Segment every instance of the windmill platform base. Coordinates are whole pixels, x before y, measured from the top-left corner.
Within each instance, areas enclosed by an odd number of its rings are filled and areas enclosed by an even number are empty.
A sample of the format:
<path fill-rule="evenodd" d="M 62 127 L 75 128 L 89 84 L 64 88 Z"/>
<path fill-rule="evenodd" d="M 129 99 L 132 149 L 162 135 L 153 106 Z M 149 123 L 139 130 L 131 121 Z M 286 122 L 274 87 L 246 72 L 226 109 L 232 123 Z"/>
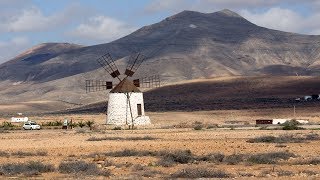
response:
<path fill-rule="evenodd" d="M 133 122 L 135 126 L 139 126 L 140 124 L 140 126 L 151 125 L 151 122 L 149 116 L 139 116 L 135 118 Z M 125 121 L 121 121 L 109 119 L 108 118 L 107 125 L 115 125 L 119 126 L 128 125 L 132 125 L 132 124 L 131 120 L 126 123 Z"/>

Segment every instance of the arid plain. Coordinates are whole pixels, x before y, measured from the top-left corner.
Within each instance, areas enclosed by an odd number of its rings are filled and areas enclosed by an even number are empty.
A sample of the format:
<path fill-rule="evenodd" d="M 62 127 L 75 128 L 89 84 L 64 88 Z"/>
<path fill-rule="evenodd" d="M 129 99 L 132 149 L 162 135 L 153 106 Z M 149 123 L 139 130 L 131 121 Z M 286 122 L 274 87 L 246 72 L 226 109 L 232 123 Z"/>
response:
<path fill-rule="evenodd" d="M 33 161 L 52 165 L 54 168 L 48 172 L 29 174 L 29 176 L 48 179 L 65 178 L 84 178 L 93 179 L 109 177 L 110 178 L 119 179 L 148 177 L 167 178 L 183 177 L 192 178 L 204 173 L 216 177 L 229 178 L 236 177 L 241 179 L 270 178 L 286 179 L 289 177 L 294 179 L 309 178 L 319 178 L 319 141 L 318 137 L 320 133 L 318 128 L 290 131 L 266 129 L 254 126 L 255 119 L 263 117 L 285 117 L 292 116 L 292 111 L 289 107 L 284 109 L 236 110 L 202 111 L 192 112 L 152 112 L 148 113 L 152 121 L 153 125 L 146 127 L 139 127 L 134 130 L 115 130 L 111 127 L 105 126 L 105 114 L 87 115 L 52 115 L 29 117 L 39 123 L 58 120 L 71 119 L 75 122 L 90 120 L 94 120 L 95 124 L 91 130 L 87 127 L 64 130 L 59 127 L 48 127 L 39 131 L 6 130 L 1 133 L 0 145 L 1 153 L 0 160 L 1 164 L 21 164 Z M 96 165 L 97 169 L 89 169 L 72 173 L 65 173 L 61 164 L 68 162 L 88 163 Z M 301 138 L 296 142 L 275 142 L 249 143 L 249 139 L 266 136 L 294 138 Z M 308 118 L 312 124 L 320 123 L 320 118 L 316 108 L 308 108 L 297 110 L 300 118 Z M 224 123 L 227 121 L 246 121 L 246 127 L 238 126 L 231 127 Z M 254 155 L 267 158 L 271 161 L 261 159 L 255 160 Z M 195 130 L 197 125 L 201 125 L 201 129 Z M 300 137 L 315 137 L 304 139 Z"/>

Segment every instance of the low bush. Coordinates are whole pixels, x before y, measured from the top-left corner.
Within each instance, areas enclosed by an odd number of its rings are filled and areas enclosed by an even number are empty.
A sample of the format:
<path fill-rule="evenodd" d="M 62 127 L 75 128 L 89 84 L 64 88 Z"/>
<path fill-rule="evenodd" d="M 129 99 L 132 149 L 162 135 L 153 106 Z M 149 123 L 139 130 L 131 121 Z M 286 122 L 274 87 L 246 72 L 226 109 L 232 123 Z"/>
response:
<path fill-rule="evenodd" d="M 248 140 L 247 141 L 247 142 L 252 143 L 301 143 L 311 141 L 315 141 L 320 139 L 320 137 L 318 134 L 310 133 L 311 134 L 301 135 L 281 135 L 277 137 L 273 136 L 264 136 L 252 138 Z"/>
<path fill-rule="evenodd" d="M 172 178 L 230 178 L 231 176 L 231 175 L 221 170 L 211 170 L 203 168 L 187 168 L 178 171 L 171 175 Z"/>
<path fill-rule="evenodd" d="M 49 154 L 45 151 L 30 152 L 19 151 L 11 153 L 12 156 L 17 156 L 21 157 L 28 156 L 46 156 Z"/>
<path fill-rule="evenodd" d="M 19 174 L 30 175 L 35 175 L 47 172 L 54 172 L 55 170 L 54 166 L 50 164 L 43 164 L 42 162 L 36 161 L 29 161 L 31 162 L 16 164 L 18 163 L 11 163 L 5 164 L 0 166 L 0 172 L 5 175 L 15 175 Z"/>
<path fill-rule="evenodd" d="M 306 175 L 310 176 L 318 174 L 318 173 L 313 171 L 307 170 L 303 170 L 298 173 L 301 173 L 306 174 Z"/>
<path fill-rule="evenodd" d="M 199 130 L 203 129 L 204 125 L 203 126 L 202 122 L 196 121 L 193 123 L 193 129 L 195 130 Z"/>
<path fill-rule="evenodd" d="M 278 170 L 277 173 L 278 176 L 291 176 L 295 174 L 294 172 L 285 170 Z"/>
<path fill-rule="evenodd" d="M 227 156 L 223 159 L 225 160 L 223 161 L 230 165 L 235 165 L 240 163 L 244 161 L 245 159 L 245 155 L 243 154 L 234 154 Z"/>
<path fill-rule="evenodd" d="M 86 121 L 85 123 L 90 129 L 91 130 L 92 130 L 92 126 L 93 126 L 95 122 L 93 121 Z"/>
<path fill-rule="evenodd" d="M 63 124 L 61 120 L 58 120 L 54 121 L 49 121 L 43 122 L 42 121 L 41 126 L 62 126 Z"/>
<path fill-rule="evenodd" d="M 86 125 L 83 121 L 79 121 L 77 125 L 81 128 L 82 128 Z"/>
<path fill-rule="evenodd" d="M 223 162 L 223 161 L 225 157 L 225 155 L 221 153 L 214 153 L 212 154 L 204 155 L 197 158 L 198 161 L 205 161 L 209 162 L 218 163 Z"/>
<path fill-rule="evenodd" d="M 316 157 L 317 158 L 313 158 L 304 160 L 297 161 L 293 164 L 302 165 L 312 165 L 310 164 L 315 165 L 319 165 L 320 163 L 320 158 Z"/>
<path fill-rule="evenodd" d="M 291 120 L 289 121 L 284 122 L 286 123 L 280 124 L 284 127 L 281 129 L 286 130 L 300 130 L 305 128 L 299 127 L 300 123 L 298 121 L 294 120 Z"/>
<path fill-rule="evenodd" d="M 249 156 L 247 160 L 248 162 L 256 164 L 274 164 L 278 162 L 280 160 L 287 160 L 291 157 L 296 157 L 293 153 L 287 152 L 271 152 L 267 153 L 262 153 Z"/>
<path fill-rule="evenodd" d="M 122 140 L 129 141 L 144 140 L 153 140 L 158 139 L 150 136 L 145 136 L 143 137 L 125 137 L 127 138 L 119 137 L 101 137 L 103 138 L 92 137 L 86 140 L 89 141 L 96 141 L 111 140 Z"/>
<path fill-rule="evenodd" d="M 84 161 L 71 161 L 69 162 L 61 162 L 58 168 L 59 172 L 69 174 L 69 173 L 74 174 L 93 175 L 100 176 L 98 175 L 105 176 L 111 176 L 110 171 L 102 170 L 99 169 L 96 164 L 92 163 L 88 163 Z"/>
<path fill-rule="evenodd" d="M 9 153 L 4 151 L 0 151 L 0 157 L 10 157 L 10 154 Z"/>
<path fill-rule="evenodd" d="M 117 157 L 121 157 L 138 156 L 156 156 L 157 154 L 157 152 L 147 151 L 140 151 L 136 150 L 124 149 L 125 150 L 110 152 L 103 154 L 107 156 Z"/>
<path fill-rule="evenodd" d="M 118 127 L 115 127 L 111 130 L 121 130 L 123 128 L 116 126 Z"/>
<path fill-rule="evenodd" d="M 170 163 L 174 163 L 185 164 L 191 162 L 195 160 L 195 158 L 191 152 L 190 150 L 176 150 L 178 151 L 168 152 L 161 152 L 164 154 L 161 157 L 160 162 L 159 160 L 158 165 L 167 166 L 169 165 L 170 167 Z"/>
<path fill-rule="evenodd" d="M 143 171 L 141 174 L 141 176 L 150 178 L 154 177 L 159 174 L 163 174 L 162 173 L 161 171 L 151 170 L 145 170 L 147 171 Z"/>

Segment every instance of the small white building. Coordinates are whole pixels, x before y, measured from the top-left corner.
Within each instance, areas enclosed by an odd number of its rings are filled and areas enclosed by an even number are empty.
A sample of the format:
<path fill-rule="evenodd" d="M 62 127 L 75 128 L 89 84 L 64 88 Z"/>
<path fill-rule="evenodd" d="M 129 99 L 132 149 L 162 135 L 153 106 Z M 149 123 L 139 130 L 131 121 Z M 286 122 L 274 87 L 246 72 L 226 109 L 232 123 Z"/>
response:
<path fill-rule="evenodd" d="M 272 119 L 272 124 L 282 124 L 286 122 L 286 121 L 290 121 L 292 119 Z"/>
<path fill-rule="evenodd" d="M 18 117 L 13 117 L 11 118 L 11 122 L 15 123 L 26 122 L 29 120 L 28 117 L 16 116 Z"/>
<path fill-rule="evenodd" d="M 133 83 L 125 78 L 125 79 L 120 82 L 117 86 L 110 91 L 109 95 L 107 115 L 107 124 L 118 125 L 133 125 L 146 125 L 151 124 L 149 116 L 145 116 L 144 105 L 143 94 Z"/>

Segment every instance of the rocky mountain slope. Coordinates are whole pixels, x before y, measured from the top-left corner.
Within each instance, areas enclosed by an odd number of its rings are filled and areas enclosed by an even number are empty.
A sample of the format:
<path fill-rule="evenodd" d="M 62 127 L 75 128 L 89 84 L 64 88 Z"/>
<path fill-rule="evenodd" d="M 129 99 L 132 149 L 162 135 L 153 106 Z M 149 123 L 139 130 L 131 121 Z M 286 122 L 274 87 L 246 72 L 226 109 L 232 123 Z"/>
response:
<path fill-rule="evenodd" d="M 255 25 L 230 10 L 224 10 L 208 14 L 190 11 L 185 11 L 167 18 L 160 22 L 149 26 L 145 26 L 133 33 L 110 43 L 84 47 L 71 44 L 43 44 L 28 51 L 5 63 L 0 65 L 0 95 L 2 104 L 33 100 L 34 101 L 48 100 L 61 102 L 61 109 L 80 104 L 88 104 L 106 98 L 106 92 L 85 94 L 84 87 L 84 79 L 111 79 L 95 60 L 100 56 L 109 51 L 115 59 L 120 71 L 124 71 L 127 56 L 135 52 L 141 52 L 148 57 L 134 76 L 138 77 L 159 74 L 164 82 L 177 82 L 185 80 L 222 76 L 245 75 L 263 75 L 267 74 L 276 75 L 318 75 L 320 67 L 320 36 L 303 35 L 273 30 Z"/>

